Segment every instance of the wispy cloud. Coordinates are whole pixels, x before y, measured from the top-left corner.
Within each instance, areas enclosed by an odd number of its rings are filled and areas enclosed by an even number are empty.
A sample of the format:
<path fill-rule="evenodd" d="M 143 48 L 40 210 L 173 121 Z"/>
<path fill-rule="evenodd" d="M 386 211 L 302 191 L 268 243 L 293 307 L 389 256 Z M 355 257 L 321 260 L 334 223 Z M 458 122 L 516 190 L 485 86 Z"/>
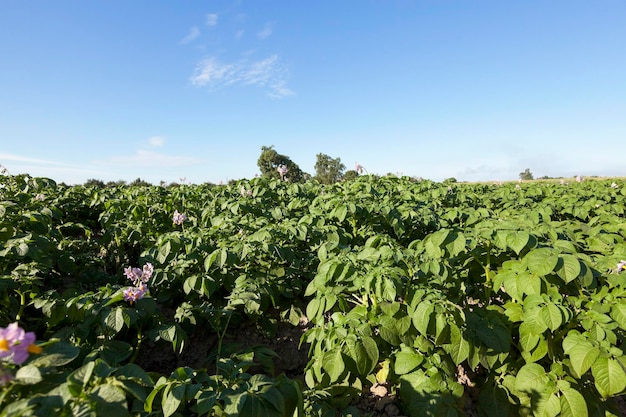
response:
<path fill-rule="evenodd" d="M 262 30 L 257 33 L 257 37 L 260 39 L 266 39 L 272 35 L 273 31 L 273 24 L 270 22 L 266 22 Z"/>
<path fill-rule="evenodd" d="M 273 85 L 271 91 L 268 93 L 270 97 L 275 98 L 281 98 L 294 95 L 295 93 L 290 89 L 286 86 L 286 82 L 283 80 L 279 81 Z"/>
<path fill-rule="evenodd" d="M 7 161 L 21 162 L 34 164 L 41 165 L 56 165 L 60 166 L 67 165 L 53 161 L 21 156 L 12 154 L 0 153 L 0 163 L 3 163 Z"/>
<path fill-rule="evenodd" d="M 8 169 L 9 173 L 14 175 L 18 174 L 27 173 L 32 176 L 51 178 L 55 180 L 74 184 L 84 182 L 85 178 L 106 175 L 106 171 L 96 169 L 91 165 L 87 167 L 67 164 L 54 161 L 16 155 L 12 154 L 0 153 L 0 163 Z"/>
<path fill-rule="evenodd" d="M 284 65 L 282 64 L 278 55 L 274 54 L 267 58 L 262 60 L 252 61 L 246 58 L 232 63 L 222 63 L 213 57 L 206 59 L 198 64 L 193 75 L 190 79 L 193 85 L 200 87 L 208 87 L 214 89 L 231 85 L 251 85 L 267 89 L 269 97 L 278 98 L 289 96 L 295 93 L 287 87 L 286 79 L 288 72 Z"/>
<path fill-rule="evenodd" d="M 99 164 L 122 166 L 129 167 L 153 167 L 158 166 L 162 168 L 165 167 L 176 167 L 196 164 L 202 162 L 200 159 L 192 157 L 171 155 L 152 151 L 139 149 L 134 155 L 124 156 L 114 156 L 106 160 L 95 161 Z"/>
<path fill-rule="evenodd" d="M 159 136 L 153 136 L 148 139 L 148 145 L 152 147 L 161 147 L 164 145 L 165 141 L 165 140 L 163 137 Z"/>
<path fill-rule="evenodd" d="M 188 34 L 178 43 L 182 44 L 186 44 L 192 41 L 197 38 L 200 34 L 200 31 L 198 27 L 194 26 L 190 30 Z"/>
<path fill-rule="evenodd" d="M 210 27 L 216 26 L 218 22 L 218 14 L 212 13 L 206 15 L 206 25 Z"/>

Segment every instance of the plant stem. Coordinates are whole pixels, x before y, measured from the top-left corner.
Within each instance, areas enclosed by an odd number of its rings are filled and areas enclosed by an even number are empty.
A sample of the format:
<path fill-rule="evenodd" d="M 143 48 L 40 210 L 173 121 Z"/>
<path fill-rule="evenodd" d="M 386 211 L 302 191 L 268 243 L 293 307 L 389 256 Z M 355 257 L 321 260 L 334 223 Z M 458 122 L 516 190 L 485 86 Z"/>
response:
<path fill-rule="evenodd" d="M 20 306 L 16 315 L 15 321 L 18 322 L 19 322 L 24 310 L 26 303 L 26 297 L 25 293 L 18 291 L 17 291 L 20 296 Z"/>
<path fill-rule="evenodd" d="M 139 326 L 137 334 L 137 344 L 130 360 L 130 363 L 134 363 L 139 353 L 143 338 L 142 328 L 143 327 Z"/>

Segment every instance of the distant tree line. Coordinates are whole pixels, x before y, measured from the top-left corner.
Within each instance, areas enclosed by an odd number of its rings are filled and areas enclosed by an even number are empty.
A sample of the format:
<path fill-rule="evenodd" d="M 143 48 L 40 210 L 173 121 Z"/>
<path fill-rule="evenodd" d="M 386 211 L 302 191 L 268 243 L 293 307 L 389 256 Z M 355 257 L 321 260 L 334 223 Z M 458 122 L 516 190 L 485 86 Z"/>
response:
<path fill-rule="evenodd" d="M 321 153 L 316 154 L 315 173 L 314 177 L 302 171 L 298 165 L 287 156 L 278 153 L 273 146 L 263 146 L 257 163 L 263 177 L 282 179 L 293 182 L 301 182 L 310 180 L 314 180 L 324 184 L 332 184 L 340 181 L 354 179 L 360 174 L 355 170 L 350 170 L 346 171 L 346 166 L 342 163 L 340 158 L 333 158 L 328 155 Z"/>

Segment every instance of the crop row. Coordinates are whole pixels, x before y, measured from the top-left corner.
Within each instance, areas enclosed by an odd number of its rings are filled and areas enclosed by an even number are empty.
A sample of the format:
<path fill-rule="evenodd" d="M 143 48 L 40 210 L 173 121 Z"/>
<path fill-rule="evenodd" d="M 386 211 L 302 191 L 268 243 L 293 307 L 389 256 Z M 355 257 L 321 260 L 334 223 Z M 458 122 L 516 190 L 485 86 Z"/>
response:
<path fill-rule="evenodd" d="M 224 186 L 134 187 L 102 188 L 58 185 L 47 179 L 0 176 L 0 327 L 15 323 L 39 336 L 28 361 L 16 361 L 10 343 L 1 358 L 4 385 L 0 399 L 1 415 L 224 415 L 271 416 L 357 414 L 350 402 L 379 385 L 399 400 L 406 415 L 462 415 L 469 395 L 479 396 L 475 407 L 481 416 L 618 416 L 617 400 L 626 390 L 626 362 L 623 351 L 626 322 L 626 232 L 624 188 L 601 181 L 566 184 L 543 183 L 503 184 L 445 184 L 392 177 L 365 177 L 329 186 L 312 183 L 297 184 L 260 178 Z M 308 322 L 301 344 L 308 349 L 308 364 L 301 370 L 302 379 L 273 374 L 274 353 L 263 347 L 248 346 L 232 351 L 224 341 L 251 325 L 270 338 L 287 322 L 294 326 Z M 217 340 L 200 368 L 184 362 L 185 352 L 195 349 L 194 334 Z M 176 366 L 147 369 L 145 357 L 161 347 L 176 353 Z"/>

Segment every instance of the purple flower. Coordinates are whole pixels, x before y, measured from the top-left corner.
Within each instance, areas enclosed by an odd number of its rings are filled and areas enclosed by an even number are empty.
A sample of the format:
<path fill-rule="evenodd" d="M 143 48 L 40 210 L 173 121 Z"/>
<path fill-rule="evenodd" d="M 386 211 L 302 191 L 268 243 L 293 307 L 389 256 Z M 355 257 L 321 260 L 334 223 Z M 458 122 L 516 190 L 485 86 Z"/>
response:
<path fill-rule="evenodd" d="M 617 265 L 617 272 L 621 272 L 622 270 L 626 270 L 626 262 L 625 260 L 621 260 Z"/>
<path fill-rule="evenodd" d="M 579 175 L 578 174 L 575 178 L 576 182 L 583 182 L 584 178 L 583 176 Z"/>
<path fill-rule="evenodd" d="M 147 283 L 152 276 L 154 271 L 153 265 L 150 263 L 146 263 L 142 269 L 138 268 L 128 267 L 124 269 L 124 275 L 135 285 L 127 288 L 123 292 L 123 297 L 125 301 L 132 303 L 142 298 L 148 291 Z"/>
<path fill-rule="evenodd" d="M 123 292 L 124 300 L 131 304 L 142 298 L 146 294 L 148 289 L 146 284 L 142 283 L 135 287 L 129 287 Z"/>
<path fill-rule="evenodd" d="M 15 323 L 11 323 L 5 328 L 0 328 L 0 358 L 9 358 L 14 364 L 21 364 L 27 359 L 30 353 L 41 353 L 41 348 L 34 344 L 36 337 L 33 332 L 26 332 Z"/>
<path fill-rule="evenodd" d="M 147 283 L 151 277 L 154 271 L 153 265 L 150 263 L 146 263 L 143 267 L 143 269 L 137 268 L 128 267 L 124 269 L 124 274 L 128 279 L 132 281 L 135 286 L 138 286 L 143 283 Z"/>
<path fill-rule="evenodd" d="M 181 225 L 186 219 L 187 221 L 187 217 L 185 214 L 177 212 L 179 211 L 177 210 L 176 209 L 173 215 L 173 223 L 176 225 Z"/>

